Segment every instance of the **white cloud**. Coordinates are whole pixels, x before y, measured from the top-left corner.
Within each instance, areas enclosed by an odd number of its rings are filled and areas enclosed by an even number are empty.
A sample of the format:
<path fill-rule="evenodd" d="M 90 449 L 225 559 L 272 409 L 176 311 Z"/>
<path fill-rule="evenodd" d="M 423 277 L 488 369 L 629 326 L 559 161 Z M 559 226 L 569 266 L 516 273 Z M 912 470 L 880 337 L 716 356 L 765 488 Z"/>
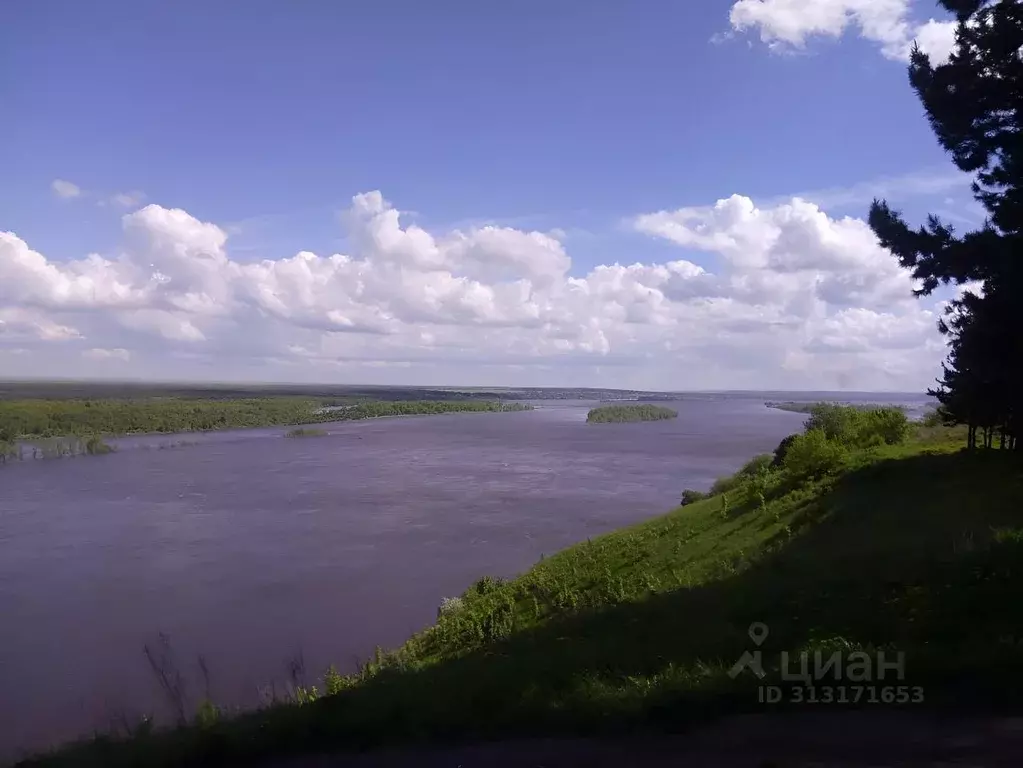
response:
<path fill-rule="evenodd" d="M 915 30 L 915 39 L 920 48 L 931 57 L 932 61 L 937 62 L 947 61 L 955 46 L 955 40 L 956 24 L 953 22 L 930 19 Z"/>
<path fill-rule="evenodd" d="M 61 179 L 57 179 L 51 182 L 51 188 L 57 197 L 64 199 L 76 198 L 80 196 L 82 192 L 80 188 L 75 184 L 69 181 Z"/>
<path fill-rule="evenodd" d="M 99 361 L 119 360 L 125 362 L 130 361 L 131 355 L 128 350 L 121 348 L 108 349 L 104 348 L 91 348 L 82 351 L 81 355 L 88 359 Z"/>
<path fill-rule="evenodd" d="M 186 314 L 155 309 L 140 309 L 117 314 L 118 321 L 127 328 L 154 333 L 167 340 L 187 342 L 198 342 L 203 341 L 207 338 Z"/>
<path fill-rule="evenodd" d="M 130 285 L 135 270 L 126 264 L 115 264 L 97 255 L 59 265 L 46 259 L 43 255 L 30 249 L 26 243 L 11 232 L 0 232 L 0 301 L 13 305 L 37 306 L 52 309 L 91 308 L 101 306 L 119 306 L 140 305 L 148 299 L 144 288 Z"/>
<path fill-rule="evenodd" d="M 126 208 L 133 208 L 138 206 L 146 200 L 146 196 L 143 192 L 136 190 L 116 193 L 109 199 L 114 204 Z"/>
<path fill-rule="evenodd" d="M 684 254 L 663 263 L 622 262 L 595 266 L 583 275 L 572 275 L 572 261 L 556 231 L 534 232 L 484 225 L 435 234 L 402 222 L 400 213 L 377 191 L 356 196 L 343 216 L 354 251 L 323 256 L 305 250 L 287 258 L 239 261 L 232 258 L 226 230 L 182 211 L 153 204 L 123 216 L 123 246 L 118 252 L 62 262 L 47 259 L 11 232 L 0 235 L 0 347 L 31 350 L 14 358 L 21 374 L 36 374 L 54 369 L 71 354 L 117 363 L 132 375 L 319 379 L 372 377 L 379 381 L 464 382 L 622 386 L 655 388 L 854 387 L 921 388 L 932 379 L 942 352 L 933 314 L 910 297 L 912 280 L 878 244 L 863 220 L 830 217 L 816 205 L 798 197 L 762 207 L 739 194 L 705 207 L 656 212 L 634 218 L 635 230 L 708 255 L 700 266 Z"/>
<path fill-rule="evenodd" d="M 908 273 L 879 244 L 864 220 L 848 217 L 832 219 L 815 204 L 798 198 L 771 208 L 760 209 L 749 198 L 735 195 L 707 208 L 686 208 L 643 215 L 634 220 L 638 230 L 688 247 L 718 253 L 731 270 L 724 277 L 728 284 L 727 294 L 758 303 L 783 296 L 796 300 L 799 294 L 812 295 L 835 307 L 860 306 L 878 308 L 911 301 L 910 295 L 914 285 Z"/>
<path fill-rule="evenodd" d="M 80 338 L 81 334 L 76 328 L 61 324 L 34 309 L 17 307 L 0 307 L 0 345 L 14 341 L 40 341 L 44 342 L 63 341 Z"/>
<path fill-rule="evenodd" d="M 953 46 L 955 22 L 930 19 L 923 23 L 914 22 L 911 12 L 912 0 L 737 0 L 730 10 L 729 20 L 733 30 L 739 32 L 754 30 L 758 32 L 761 40 L 775 51 L 802 50 L 809 40 L 816 37 L 839 38 L 851 29 L 862 37 L 879 45 L 884 56 L 897 61 L 907 61 L 914 41 L 937 62 L 946 59 Z"/>

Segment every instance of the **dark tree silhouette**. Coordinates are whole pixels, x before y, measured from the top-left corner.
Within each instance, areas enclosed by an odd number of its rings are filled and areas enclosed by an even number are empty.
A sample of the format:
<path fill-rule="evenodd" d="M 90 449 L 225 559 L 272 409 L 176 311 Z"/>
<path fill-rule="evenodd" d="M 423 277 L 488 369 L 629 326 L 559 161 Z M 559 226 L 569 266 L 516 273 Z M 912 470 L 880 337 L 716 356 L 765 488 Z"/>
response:
<path fill-rule="evenodd" d="M 992 447 L 997 436 L 999 447 L 1020 449 L 1019 434 L 1023 410 L 1023 173 L 1023 0 L 939 0 L 939 4 L 957 17 L 956 47 L 949 61 L 936 67 L 918 47 L 912 52 L 909 81 L 922 102 L 932 129 L 959 169 L 974 176 L 973 193 L 988 215 L 983 227 L 961 236 L 936 216 L 929 216 L 926 225 L 914 230 L 884 201 L 874 200 L 868 221 L 877 236 L 922 283 L 917 295 L 930 295 L 940 284 L 966 286 L 959 298 L 951 302 L 938 328 L 949 337 L 950 352 L 937 388 L 932 391 L 953 421 L 969 425 L 968 445 Z"/>

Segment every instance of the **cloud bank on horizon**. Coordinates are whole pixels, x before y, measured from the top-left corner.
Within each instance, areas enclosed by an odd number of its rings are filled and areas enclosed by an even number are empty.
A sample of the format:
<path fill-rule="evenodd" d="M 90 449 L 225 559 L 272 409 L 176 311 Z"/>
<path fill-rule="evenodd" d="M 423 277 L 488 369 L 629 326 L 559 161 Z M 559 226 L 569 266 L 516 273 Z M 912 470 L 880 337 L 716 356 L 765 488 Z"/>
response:
<path fill-rule="evenodd" d="M 341 217 L 351 253 L 298 252 L 287 258 L 255 260 L 232 254 L 228 228 L 155 203 L 144 205 L 141 191 L 100 197 L 98 201 L 134 209 L 122 217 L 120 247 L 64 262 L 39 253 L 14 232 L 0 232 L 0 372 L 33 376 L 90 374 L 117 377 L 442 384 L 605 386 L 647 389 L 811 389 L 922 390 L 932 383 L 946 348 L 935 326 L 943 304 L 913 298 L 914 281 L 879 244 L 862 218 L 832 216 L 826 197 L 842 198 L 841 189 L 814 200 L 808 195 L 757 202 L 739 193 L 705 206 L 650 211 L 627 218 L 627 231 L 678 249 L 677 258 L 643 262 L 624 257 L 574 275 L 570 235 L 487 225 L 434 232 L 406 222 L 379 190 L 357 194 Z M 812 38 L 838 38 L 850 31 L 877 45 L 883 57 L 904 61 L 914 40 L 938 59 L 948 54 L 954 34 L 949 21 L 912 19 L 909 0 L 738 0 L 727 19 L 733 34 L 754 33 L 774 51 L 801 50 Z M 52 183 L 53 195 L 67 202 L 84 195 L 79 185 L 59 178 Z M 910 183 L 939 189 L 948 180 L 925 178 Z"/>
<path fill-rule="evenodd" d="M 222 365 L 275 380 L 348 378 L 394 381 L 414 379 L 506 381 L 556 384 L 572 369 L 593 385 L 668 389 L 778 387 L 917 389 L 926 385 L 943 353 L 934 311 L 912 298 L 913 279 L 878 244 L 862 219 L 833 218 L 811 202 L 797 198 L 763 209 L 739 194 L 710 206 L 648 213 L 628 220 L 635 232 L 714 255 L 720 268 L 710 271 L 684 258 L 658 263 L 608 263 L 574 278 L 565 242 L 553 234 L 490 226 L 434 234 L 400 220 L 399 211 L 376 190 L 355 196 L 343 217 L 354 253 L 321 254 L 303 251 L 287 258 L 247 261 L 232 259 L 225 229 L 179 210 L 151 204 L 122 217 L 123 241 L 119 253 L 64 262 L 50 260 L 12 232 L 0 233 L 0 332 L 8 352 L 73 368 L 76 357 L 102 364 L 110 376 L 150 370 L 165 376 Z M 382 377 L 381 369 L 405 369 Z"/>

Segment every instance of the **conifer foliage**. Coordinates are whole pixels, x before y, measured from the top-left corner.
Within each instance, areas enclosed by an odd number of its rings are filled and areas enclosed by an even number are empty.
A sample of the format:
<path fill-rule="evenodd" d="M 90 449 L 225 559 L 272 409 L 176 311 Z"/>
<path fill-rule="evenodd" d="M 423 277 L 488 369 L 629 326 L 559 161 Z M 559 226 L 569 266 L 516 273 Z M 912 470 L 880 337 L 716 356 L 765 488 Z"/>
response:
<path fill-rule="evenodd" d="M 912 229 L 886 201 L 873 201 L 868 223 L 880 240 L 922 283 L 917 295 L 929 295 L 940 285 L 960 285 L 960 297 L 950 303 L 938 327 L 949 339 L 949 354 L 933 394 L 939 399 L 950 422 L 968 424 L 969 445 L 1020 450 L 1023 427 L 1023 131 L 1023 0 L 939 0 L 939 4 L 957 17 L 956 45 L 948 62 L 937 66 L 917 47 L 912 53 L 908 79 L 923 105 L 933 131 L 959 169 L 974 176 L 973 195 L 986 211 L 987 219 L 980 229 L 961 234 L 932 214 L 919 229 Z"/>

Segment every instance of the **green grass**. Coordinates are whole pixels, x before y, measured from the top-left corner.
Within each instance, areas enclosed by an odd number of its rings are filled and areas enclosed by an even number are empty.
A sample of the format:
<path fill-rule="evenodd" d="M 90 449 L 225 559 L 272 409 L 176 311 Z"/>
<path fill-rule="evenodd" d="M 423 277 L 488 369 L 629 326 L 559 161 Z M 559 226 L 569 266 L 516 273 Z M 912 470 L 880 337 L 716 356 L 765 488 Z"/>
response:
<path fill-rule="evenodd" d="M 613 405 L 601 406 L 590 410 L 587 415 L 587 423 L 617 423 L 651 421 L 671 419 L 677 417 L 677 411 L 665 407 L 646 404 L 638 404 L 636 405 Z"/>
<path fill-rule="evenodd" d="M 980 709 L 1023 705 L 1023 610 L 1023 465 L 1017 455 L 996 451 L 960 452 L 954 434 L 932 430 L 913 442 L 849 452 L 836 472 L 811 480 L 762 466 L 726 491 L 651 520 L 580 544 L 545 559 L 521 577 L 505 582 L 483 578 L 443 611 L 436 623 L 393 653 L 380 655 L 352 677 L 329 674 L 316 690 L 299 691 L 299 702 L 165 732 L 145 732 L 129 740 L 98 739 L 65 749 L 34 764 L 58 766 L 211 765 L 322 750 L 337 750 L 429 741 L 562 733 L 609 733 L 639 728 L 677 730 L 721 714 L 758 710 L 753 676 L 728 677 L 727 670 L 751 645 L 747 632 L 751 622 L 765 622 L 771 631 L 762 649 L 770 682 L 775 682 L 781 650 L 882 649 L 905 652 L 907 684 L 924 686 L 927 706 Z"/>

